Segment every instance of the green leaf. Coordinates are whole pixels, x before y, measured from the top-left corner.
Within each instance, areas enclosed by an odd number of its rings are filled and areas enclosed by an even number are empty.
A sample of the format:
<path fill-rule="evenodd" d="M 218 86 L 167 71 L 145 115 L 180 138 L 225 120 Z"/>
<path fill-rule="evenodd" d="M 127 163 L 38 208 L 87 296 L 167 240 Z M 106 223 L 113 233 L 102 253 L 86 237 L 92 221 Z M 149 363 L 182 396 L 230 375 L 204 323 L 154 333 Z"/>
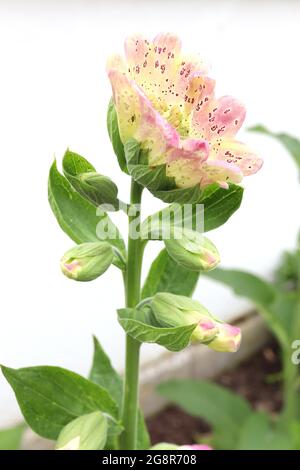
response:
<path fill-rule="evenodd" d="M 257 305 L 268 307 L 274 301 L 276 292 L 272 285 L 257 276 L 243 271 L 220 268 L 216 268 L 216 269 L 205 274 L 205 276 L 222 283 L 233 289 L 237 295 L 245 297 L 249 299 Z"/>
<path fill-rule="evenodd" d="M 63 171 L 65 176 L 74 188 L 78 192 L 85 198 L 86 198 L 97 207 L 104 204 L 112 210 L 119 209 L 119 201 L 117 197 L 118 192 L 118 188 L 111 180 L 111 179 L 96 172 L 95 168 L 83 157 L 69 150 L 67 150 L 64 155 L 62 164 L 63 166 Z"/>
<path fill-rule="evenodd" d="M 300 421 L 298 420 L 293 420 L 289 422 L 289 430 L 293 444 L 293 449 L 298 450 L 300 449 Z"/>
<path fill-rule="evenodd" d="M 60 433 L 57 441 L 55 447 L 56 450 L 102 450 L 106 444 L 107 436 L 107 418 L 99 410 L 91 413 L 81 416 L 72 421 L 65 426 Z"/>
<path fill-rule="evenodd" d="M 0 430 L 0 450 L 20 450 L 21 443 L 24 431 L 26 426 L 23 423 L 13 427 Z"/>
<path fill-rule="evenodd" d="M 180 407 L 189 414 L 205 419 L 214 429 L 215 435 L 215 444 L 218 448 L 225 449 L 234 449 L 239 436 L 242 425 L 251 413 L 251 409 L 246 400 L 221 386 L 204 381 L 184 380 L 172 380 L 158 386 L 158 391 L 161 395 Z"/>
<path fill-rule="evenodd" d="M 63 231 L 65 231 L 70 238 L 77 243 L 92 242 L 102 240 L 106 240 L 118 249 L 125 259 L 125 247 L 124 242 L 117 228 L 112 222 L 106 213 L 102 212 L 98 214 L 94 205 L 84 198 L 74 189 L 66 178 L 58 172 L 55 161 L 50 170 L 48 186 L 49 203 L 56 218 Z"/>
<path fill-rule="evenodd" d="M 284 324 L 280 319 L 277 302 L 279 301 L 278 295 L 273 285 L 265 281 L 259 277 L 249 273 L 241 271 L 217 268 L 215 270 L 204 274 L 207 276 L 232 288 L 237 295 L 245 297 L 252 301 L 257 307 L 259 312 L 275 335 L 283 347 L 288 347 L 289 341 L 288 333 Z M 285 309 L 282 309 L 282 315 L 285 316 Z"/>
<path fill-rule="evenodd" d="M 96 337 L 93 337 L 94 345 L 94 353 L 92 367 L 89 375 L 89 379 L 93 382 L 102 387 L 106 389 L 118 405 L 121 405 L 123 385 L 122 380 L 120 376 L 112 366 L 109 358 L 103 349 Z"/>
<path fill-rule="evenodd" d="M 112 366 L 109 358 L 103 349 L 96 337 L 94 337 L 94 354 L 92 367 L 88 378 L 93 382 L 101 386 L 107 390 L 118 405 L 119 407 L 119 416 L 121 411 L 123 384 L 123 380 Z M 141 410 L 139 411 L 138 420 L 138 449 L 148 449 L 150 445 L 150 439 Z"/>
<path fill-rule="evenodd" d="M 253 132 L 257 132 L 273 137 L 279 141 L 286 149 L 289 152 L 300 169 L 300 140 L 288 134 L 284 133 L 276 133 L 269 130 L 263 125 L 257 125 L 247 129 Z"/>
<path fill-rule="evenodd" d="M 299 248 L 291 252 L 284 252 L 281 257 L 280 263 L 275 272 L 275 280 L 276 284 L 281 290 L 290 291 L 300 290 L 300 250 Z"/>
<path fill-rule="evenodd" d="M 62 164 L 63 166 L 63 170 L 65 173 L 66 178 L 70 176 L 76 177 L 80 174 L 90 172 L 94 173 L 96 170 L 94 166 L 86 159 L 80 155 L 67 149 L 64 155 Z"/>
<path fill-rule="evenodd" d="M 242 426 L 237 444 L 236 450 L 293 450 L 293 442 L 288 433 L 273 424 L 269 416 L 264 413 L 252 413 L 247 419 Z"/>
<path fill-rule="evenodd" d="M 149 449 L 151 443 L 150 442 L 150 438 L 145 421 L 143 414 L 141 410 L 139 410 L 138 417 L 138 421 L 137 442 L 137 449 L 140 450 L 145 450 Z"/>
<path fill-rule="evenodd" d="M 142 292 L 142 298 L 152 297 L 159 292 L 168 292 L 179 295 L 191 296 L 195 288 L 199 278 L 199 272 L 191 271 L 180 266 L 170 257 L 164 248 L 153 262 L 143 287 Z"/>
<path fill-rule="evenodd" d="M 109 415 L 117 421 L 118 415 L 118 409 L 116 404 L 105 389 L 95 384 L 75 373 L 59 367 L 47 366 L 41 366 L 18 369 L 13 369 L 2 366 L 2 372 L 14 391 L 19 405 L 25 419 L 29 426 L 38 434 L 46 438 L 52 439 L 56 439 L 64 426 L 77 417 L 91 412 L 99 410 Z M 112 434 L 121 432 L 121 428 L 116 424 L 112 424 L 110 431 Z"/>
<path fill-rule="evenodd" d="M 243 198 L 243 189 L 241 186 L 230 184 L 228 189 L 220 188 L 217 184 L 213 184 L 204 189 L 199 203 L 204 205 L 204 231 L 207 232 L 216 229 L 225 223 L 234 213 L 240 206 Z"/>
<path fill-rule="evenodd" d="M 236 185 L 230 185 L 227 190 L 219 187 L 214 184 L 204 189 L 202 193 L 201 198 L 186 211 L 185 206 L 177 203 L 170 205 L 164 209 L 146 218 L 141 225 L 141 234 L 142 238 L 156 240 L 162 240 L 170 231 L 173 226 L 203 232 L 207 232 L 217 228 L 225 223 L 230 217 L 240 206 L 243 195 L 243 188 Z"/>
<path fill-rule="evenodd" d="M 122 171 L 128 174 L 126 158 L 125 157 L 124 147 L 120 137 L 119 129 L 118 124 L 117 115 L 113 101 L 111 98 L 108 108 L 107 117 L 107 127 L 109 135 L 113 148 L 118 160 L 119 165 Z"/>
<path fill-rule="evenodd" d="M 191 336 L 197 324 L 194 324 L 177 327 L 163 327 L 158 324 L 153 316 L 154 315 L 148 315 L 147 309 L 139 310 L 125 308 L 118 310 L 119 322 L 127 334 L 131 336 L 139 342 L 156 343 L 171 351 L 179 351 L 187 347 L 190 342 Z"/>
<path fill-rule="evenodd" d="M 300 335 L 300 320 L 299 301 L 299 297 L 297 292 L 277 292 L 274 301 L 269 309 L 272 314 L 274 321 L 278 322 L 287 335 L 288 337 L 286 342 L 288 347 L 288 351 L 290 351 L 290 345 L 294 340 L 299 339 Z"/>

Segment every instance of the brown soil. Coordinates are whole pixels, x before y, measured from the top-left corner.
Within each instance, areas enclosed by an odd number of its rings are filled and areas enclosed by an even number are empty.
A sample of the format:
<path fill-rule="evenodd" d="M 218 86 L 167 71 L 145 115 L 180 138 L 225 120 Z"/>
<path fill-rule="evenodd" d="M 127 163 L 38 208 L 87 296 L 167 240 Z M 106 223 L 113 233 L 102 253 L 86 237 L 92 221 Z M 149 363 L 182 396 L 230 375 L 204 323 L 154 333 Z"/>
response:
<path fill-rule="evenodd" d="M 264 410 L 273 413 L 279 411 L 281 407 L 281 385 L 278 381 L 272 382 L 272 374 L 278 373 L 281 369 L 280 359 L 277 346 L 273 344 L 267 345 L 258 353 L 245 362 L 239 365 L 236 369 L 225 372 L 216 379 L 216 382 L 230 389 L 239 394 L 248 400 L 256 410 Z M 204 435 L 210 433 L 210 426 L 203 420 L 189 415 L 176 406 L 170 405 L 156 415 L 149 418 L 147 423 L 151 438 L 153 444 L 160 442 L 175 442 L 180 445 L 195 442 L 195 437 L 200 434 Z"/>

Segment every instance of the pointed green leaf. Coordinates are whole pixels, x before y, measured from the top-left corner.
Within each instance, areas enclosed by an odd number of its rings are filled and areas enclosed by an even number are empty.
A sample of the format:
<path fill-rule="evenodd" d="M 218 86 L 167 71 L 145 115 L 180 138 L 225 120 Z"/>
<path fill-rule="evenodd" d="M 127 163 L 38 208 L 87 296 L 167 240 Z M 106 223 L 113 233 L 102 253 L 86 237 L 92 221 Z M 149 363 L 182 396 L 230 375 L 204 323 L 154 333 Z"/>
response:
<path fill-rule="evenodd" d="M 66 178 L 58 172 L 55 161 L 50 170 L 48 186 L 49 202 L 53 212 L 60 226 L 76 243 L 80 243 L 92 241 L 106 240 L 118 249 L 124 258 L 125 256 L 125 247 L 124 242 L 118 230 L 106 213 L 102 212 L 98 214 L 94 205 L 84 198 L 74 189 Z"/>
<path fill-rule="evenodd" d="M 108 108 L 107 117 L 107 126 L 108 132 L 113 148 L 118 160 L 121 170 L 128 174 L 127 165 L 125 156 L 124 147 L 120 137 L 119 129 L 118 124 L 117 115 L 113 101 L 111 98 Z"/>
<path fill-rule="evenodd" d="M 217 185 L 213 184 L 204 189 L 199 203 L 204 205 L 204 231 L 207 232 L 215 229 L 222 225 L 234 214 L 241 204 L 243 196 L 243 189 L 241 186 L 230 184 L 228 189 L 221 188 Z"/>
<path fill-rule="evenodd" d="M 110 394 L 117 404 L 121 404 L 123 386 L 121 377 L 115 370 L 112 366 L 109 358 L 103 349 L 96 337 L 93 337 L 94 345 L 94 353 L 92 367 L 89 375 L 89 379 L 93 382 L 101 386 L 107 390 Z"/>
<path fill-rule="evenodd" d="M 119 209 L 119 201 L 117 197 L 118 189 L 111 179 L 96 172 L 95 168 L 83 157 L 69 150 L 67 150 L 64 155 L 62 164 L 63 166 L 63 171 L 65 176 L 71 184 L 83 197 L 88 199 L 93 204 L 97 207 L 104 204 L 108 207 L 111 206 L 111 210 Z"/>
<path fill-rule="evenodd" d="M 274 301 L 276 292 L 273 286 L 259 277 L 243 271 L 220 268 L 216 268 L 216 269 L 205 274 L 205 276 L 222 283 L 233 289 L 237 295 L 245 297 L 249 299 L 257 305 L 267 307 Z"/>
<path fill-rule="evenodd" d="M 291 155 L 300 169 L 300 140 L 288 134 L 279 132 L 279 133 L 272 132 L 262 125 L 257 125 L 248 129 L 249 131 L 261 133 L 267 135 L 276 139 L 282 144 Z"/>
<path fill-rule="evenodd" d="M 47 366 L 41 366 L 18 369 L 13 369 L 2 366 L 2 371 L 6 379 L 14 390 L 20 408 L 27 423 L 37 434 L 50 439 L 56 439 L 64 426 L 77 417 L 91 412 L 99 410 L 109 415 L 117 421 L 118 415 L 118 409 L 116 404 L 105 389 L 95 384 L 75 373 L 59 367 Z M 122 430 L 118 425 L 112 422 L 110 433 L 118 433 Z"/>
<path fill-rule="evenodd" d="M 193 324 L 176 327 L 161 327 L 152 316 L 151 318 L 144 314 L 143 310 L 137 310 L 126 308 L 118 310 L 119 322 L 127 334 L 131 336 L 139 342 L 156 343 L 171 351 L 179 351 L 187 347 L 190 342 L 192 334 L 197 325 L 198 324 Z"/>
<path fill-rule="evenodd" d="M 288 433 L 274 424 L 266 413 L 259 412 L 257 413 L 252 413 L 246 420 L 241 428 L 236 450 L 293 450 L 293 442 Z"/>
<path fill-rule="evenodd" d="M 241 427 L 252 412 L 250 407 L 246 400 L 223 387 L 218 385 L 203 381 L 197 381 L 196 380 L 173 380 L 162 384 L 158 386 L 158 392 L 171 402 L 179 406 L 185 411 L 190 414 L 205 419 L 213 428 L 216 435 L 215 445 L 222 449 L 234 449 L 240 434 Z"/>
<path fill-rule="evenodd" d="M 0 450 L 20 450 L 21 443 L 22 439 L 26 426 L 23 423 L 16 426 L 10 428 L 2 429 L 0 431 Z"/>
<path fill-rule="evenodd" d="M 226 222 L 240 206 L 243 195 L 243 188 L 236 185 L 230 185 L 227 190 L 219 187 L 213 184 L 203 190 L 201 197 L 197 203 L 190 206 L 188 212 L 184 206 L 177 203 L 170 205 L 164 209 L 146 218 L 141 225 L 141 234 L 142 238 L 156 240 L 161 240 L 165 238 L 165 234 L 170 232 L 172 226 L 206 232 L 217 228 Z"/>
<path fill-rule="evenodd" d="M 179 295 L 191 296 L 195 288 L 199 278 L 199 272 L 188 270 L 179 265 L 170 257 L 164 248 L 153 262 L 143 287 L 142 292 L 142 298 L 152 297 L 159 292 L 168 292 Z"/>

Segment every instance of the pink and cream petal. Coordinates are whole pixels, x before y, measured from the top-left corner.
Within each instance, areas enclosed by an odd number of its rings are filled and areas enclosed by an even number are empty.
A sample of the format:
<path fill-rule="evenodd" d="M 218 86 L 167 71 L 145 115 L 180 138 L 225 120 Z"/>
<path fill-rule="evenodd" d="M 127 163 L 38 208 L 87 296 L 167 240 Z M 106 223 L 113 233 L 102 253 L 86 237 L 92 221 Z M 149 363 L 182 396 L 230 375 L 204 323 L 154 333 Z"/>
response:
<path fill-rule="evenodd" d="M 229 164 L 233 164 L 239 167 L 242 172 L 244 176 L 248 176 L 257 172 L 261 167 L 264 161 L 259 157 L 246 145 L 238 141 L 232 140 L 223 140 L 222 142 L 214 145 L 211 152 L 218 161 L 224 161 Z"/>
<path fill-rule="evenodd" d="M 200 183 L 202 187 L 206 186 L 213 183 L 217 183 L 223 188 L 227 189 L 229 183 L 233 183 L 237 184 L 241 182 L 243 175 L 239 167 L 232 164 L 227 163 L 223 161 L 212 161 L 208 160 L 201 166 L 202 177 Z"/>
<path fill-rule="evenodd" d="M 131 82 L 127 76 L 115 69 L 111 69 L 108 73 L 112 88 L 114 101 L 117 113 L 120 136 L 123 143 L 130 139 L 135 137 L 141 124 L 141 114 L 139 97 Z"/>
<path fill-rule="evenodd" d="M 126 63 L 124 59 L 121 55 L 117 54 L 113 54 L 115 55 L 110 56 L 108 60 L 107 59 L 106 69 L 108 74 L 111 70 L 116 70 L 124 74 L 128 73 L 127 72 L 127 67 Z"/>
<path fill-rule="evenodd" d="M 123 143 L 133 138 L 141 142 L 143 148 L 149 150 L 148 162 L 150 166 L 155 166 L 166 162 L 168 148 L 178 147 L 180 142 L 180 137 L 176 130 L 155 110 L 150 101 L 139 87 L 125 75 L 115 70 L 110 70 L 109 75 L 112 86 L 114 100 L 117 112 L 120 135 Z"/>
<path fill-rule="evenodd" d="M 161 116 L 159 112 L 155 110 L 148 98 L 140 91 L 138 91 L 142 120 L 141 126 L 140 126 L 136 135 L 137 140 L 143 143 L 143 147 L 149 151 L 148 158 L 148 164 L 151 166 L 155 166 L 166 163 L 168 148 L 177 148 L 180 142 L 180 138 L 178 132 Z"/>
<path fill-rule="evenodd" d="M 185 112 L 188 116 L 192 111 L 194 109 L 199 109 L 208 102 L 211 97 L 213 97 L 214 89 L 215 85 L 215 81 L 204 75 L 196 71 L 190 78 L 184 94 L 184 106 Z"/>
<path fill-rule="evenodd" d="M 168 163 L 180 159 L 191 159 L 196 160 L 197 164 L 202 163 L 207 160 L 209 153 L 209 146 L 207 141 L 198 139 L 184 139 L 186 140 L 181 140 L 178 146 L 171 148 L 168 152 Z"/>
<path fill-rule="evenodd" d="M 244 121 L 246 112 L 244 106 L 237 100 L 229 96 L 225 96 L 217 100 L 207 100 L 208 106 L 203 106 L 198 110 L 196 107 L 192 120 L 192 125 L 196 134 L 210 141 L 221 141 L 223 138 L 234 137 L 240 128 Z"/>
<path fill-rule="evenodd" d="M 199 162 L 195 159 L 178 159 L 167 163 L 166 169 L 166 175 L 169 177 L 174 177 L 177 188 L 187 188 L 192 187 L 200 183 L 201 179 L 201 171 L 199 168 Z"/>
<path fill-rule="evenodd" d="M 128 69 L 131 76 L 144 91 L 150 99 L 156 102 L 155 106 L 161 108 L 161 104 L 155 101 L 163 101 L 163 97 L 169 96 L 172 92 L 173 77 L 177 69 L 178 57 L 180 54 L 180 41 L 177 36 L 169 34 L 156 36 L 154 44 L 141 36 L 135 36 L 128 38 L 125 42 L 125 51 L 128 64 Z"/>
<path fill-rule="evenodd" d="M 199 56 L 193 55 L 195 56 L 182 56 L 179 64 L 178 65 L 177 76 L 177 80 L 175 85 L 175 89 L 183 98 L 189 84 L 190 79 L 196 74 L 201 75 L 205 75 L 207 72 L 207 68 L 204 63 Z"/>
<path fill-rule="evenodd" d="M 151 44 L 149 40 L 141 35 L 134 35 L 127 38 L 126 39 L 124 44 L 126 61 L 129 67 L 129 72 L 135 74 L 138 70 L 143 64 L 147 55 L 151 49 Z"/>

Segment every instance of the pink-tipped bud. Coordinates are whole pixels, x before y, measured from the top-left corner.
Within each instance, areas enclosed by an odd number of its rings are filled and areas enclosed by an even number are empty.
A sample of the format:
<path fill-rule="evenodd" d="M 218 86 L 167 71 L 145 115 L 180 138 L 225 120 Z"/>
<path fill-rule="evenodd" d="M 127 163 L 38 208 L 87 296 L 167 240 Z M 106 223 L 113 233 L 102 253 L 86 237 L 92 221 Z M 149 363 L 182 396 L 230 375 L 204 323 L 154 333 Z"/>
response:
<path fill-rule="evenodd" d="M 239 349 L 241 341 L 241 332 L 240 328 L 224 323 L 218 323 L 218 327 L 219 331 L 215 338 L 207 345 L 212 349 L 216 351 L 223 352 L 235 352 Z"/>
<path fill-rule="evenodd" d="M 187 297 L 177 295 L 169 293 L 158 293 L 152 298 L 151 306 L 156 320 L 161 324 L 168 327 L 174 327 L 194 324 L 198 324 L 191 337 L 192 341 L 195 341 L 205 343 L 211 341 L 219 331 L 217 323 L 211 316 L 207 309 L 198 302 Z"/>
<path fill-rule="evenodd" d="M 97 278 L 106 271 L 113 261 L 114 253 L 111 245 L 107 242 L 88 242 L 75 246 L 65 254 L 61 260 L 61 268 L 64 275 L 71 279 L 78 281 L 90 281 Z"/>
<path fill-rule="evenodd" d="M 180 446 L 179 449 L 186 450 L 213 450 L 210 446 L 203 444 L 190 444 L 192 445 L 188 445 Z"/>

